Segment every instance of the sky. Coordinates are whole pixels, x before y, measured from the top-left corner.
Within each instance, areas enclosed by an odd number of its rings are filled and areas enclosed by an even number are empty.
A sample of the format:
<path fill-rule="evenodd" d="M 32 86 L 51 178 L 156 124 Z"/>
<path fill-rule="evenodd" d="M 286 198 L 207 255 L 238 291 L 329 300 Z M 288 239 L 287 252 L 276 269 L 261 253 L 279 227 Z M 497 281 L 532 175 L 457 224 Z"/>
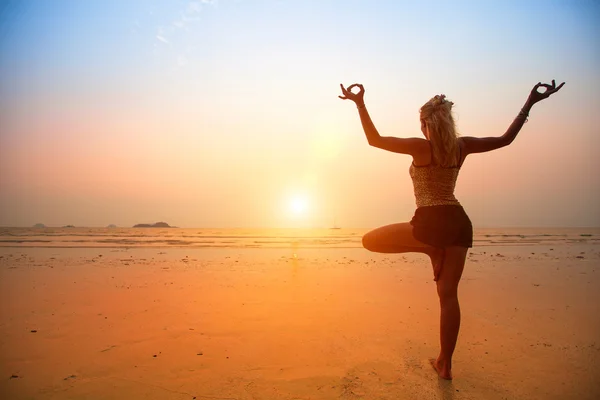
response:
<path fill-rule="evenodd" d="M 596 1 L 447 1 L 287 0 L 142 1 L 138 0 L 7 0 L 0 2 L 0 226 L 31 226 L 37 222 L 52 226 L 123 226 L 160 221 L 182 227 L 371 227 L 411 220 L 416 205 L 408 170 L 412 158 L 368 146 L 354 104 L 339 99 L 339 84 L 363 83 L 367 107 L 381 136 L 421 137 L 418 109 L 432 96 L 443 93 L 453 102 L 458 129 L 462 136 L 500 136 L 508 129 L 536 82 L 567 82 L 561 91 L 533 107 L 529 120 L 511 146 L 489 153 L 470 155 L 461 170 L 455 193 L 476 227 L 600 227 L 600 73 L 600 3 Z"/>

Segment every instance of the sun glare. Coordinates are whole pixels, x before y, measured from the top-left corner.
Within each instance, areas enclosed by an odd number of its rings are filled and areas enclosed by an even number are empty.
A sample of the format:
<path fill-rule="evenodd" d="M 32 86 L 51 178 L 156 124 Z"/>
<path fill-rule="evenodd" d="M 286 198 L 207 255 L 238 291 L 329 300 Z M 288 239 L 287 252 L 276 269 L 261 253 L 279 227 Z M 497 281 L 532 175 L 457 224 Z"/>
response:
<path fill-rule="evenodd" d="M 294 215 L 304 215 L 308 208 L 308 202 L 306 198 L 307 197 L 300 196 L 296 196 L 291 199 L 290 204 L 290 209 Z"/>

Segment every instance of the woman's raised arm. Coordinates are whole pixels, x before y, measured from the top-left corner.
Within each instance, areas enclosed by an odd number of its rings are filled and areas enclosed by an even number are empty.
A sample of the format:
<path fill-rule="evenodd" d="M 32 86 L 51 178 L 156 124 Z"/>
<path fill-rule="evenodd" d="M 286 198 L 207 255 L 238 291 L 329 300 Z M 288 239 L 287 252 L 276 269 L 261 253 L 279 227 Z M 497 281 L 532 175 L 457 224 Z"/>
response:
<path fill-rule="evenodd" d="M 506 132 L 501 137 L 487 137 L 483 138 L 469 137 L 461 137 L 463 143 L 465 156 L 472 153 L 479 153 L 491 151 L 511 144 L 527 120 L 530 111 L 534 104 L 548 97 L 562 88 L 564 82 L 557 87 L 554 79 L 551 84 L 542 84 L 541 82 L 535 85 L 531 91 L 527 100 L 519 113 Z M 547 88 L 543 93 L 536 90 L 540 87 Z"/>
<path fill-rule="evenodd" d="M 362 84 L 353 84 L 346 88 L 341 83 L 340 85 L 343 95 L 337 97 L 346 100 L 351 100 L 356 104 L 363 129 L 368 141 L 369 145 L 389 151 L 398 153 L 414 155 L 429 149 L 425 139 L 415 138 L 381 137 L 378 132 L 366 108 L 364 97 L 365 90 Z M 352 88 L 359 87 L 358 93 L 353 93 Z"/>

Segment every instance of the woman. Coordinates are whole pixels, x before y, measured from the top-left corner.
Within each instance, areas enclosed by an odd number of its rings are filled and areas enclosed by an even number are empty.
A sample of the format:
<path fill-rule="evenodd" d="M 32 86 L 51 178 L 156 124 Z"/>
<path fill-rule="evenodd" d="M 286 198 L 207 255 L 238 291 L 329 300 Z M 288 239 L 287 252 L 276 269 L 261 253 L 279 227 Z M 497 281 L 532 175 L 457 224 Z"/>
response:
<path fill-rule="evenodd" d="M 468 154 L 487 152 L 509 145 L 516 137 L 525 122 L 533 105 L 555 93 L 563 86 L 564 82 L 556 87 L 554 79 L 551 85 L 539 83 L 535 85 L 523 107 L 508 129 L 502 136 L 481 138 L 471 137 L 458 137 L 452 113 L 452 102 L 446 99 L 445 95 L 436 95 L 420 108 L 421 130 L 425 138 L 401 138 L 380 136 L 369 115 L 364 102 L 364 86 L 356 83 L 346 88 L 340 84 L 343 95 L 339 98 L 353 101 L 357 106 L 363 129 L 370 145 L 393 152 L 412 155 L 413 161 L 409 170 L 413 183 L 417 207 L 411 222 L 387 225 L 368 232 L 363 238 L 363 246 L 370 251 L 385 253 L 419 252 L 428 255 L 431 260 L 441 308 L 440 329 L 441 350 L 438 357 L 429 361 L 442 379 L 452 379 L 451 360 L 456 345 L 460 323 L 460 310 L 457 295 L 457 289 L 463 270 L 468 249 L 472 246 L 473 235 L 471 221 L 453 194 L 459 171 Z M 545 92 L 538 92 L 539 87 L 545 87 Z M 358 93 L 351 92 L 354 87 L 359 89 Z"/>

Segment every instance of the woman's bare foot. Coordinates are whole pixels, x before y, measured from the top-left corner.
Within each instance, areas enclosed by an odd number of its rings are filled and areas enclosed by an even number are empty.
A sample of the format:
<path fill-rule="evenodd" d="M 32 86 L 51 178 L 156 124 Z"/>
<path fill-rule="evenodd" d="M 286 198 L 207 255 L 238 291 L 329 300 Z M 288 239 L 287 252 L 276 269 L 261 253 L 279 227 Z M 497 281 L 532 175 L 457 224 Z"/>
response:
<path fill-rule="evenodd" d="M 430 363 L 437 373 L 439 377 L 443 378 L 441 379 L 452 380 L 452 375 L 450 370 L 451 369 L 441 363 L 435 359 L 429 359 Z"/>
<path fill-rule="evenodd" d="M 445 251 L 443 248 L 434 248 L 434 250 L 430 253 L 429 254 L 432 264 L 434 273 L 434 281 L 437 281 L 441 272 L 444 261 Z"/>

